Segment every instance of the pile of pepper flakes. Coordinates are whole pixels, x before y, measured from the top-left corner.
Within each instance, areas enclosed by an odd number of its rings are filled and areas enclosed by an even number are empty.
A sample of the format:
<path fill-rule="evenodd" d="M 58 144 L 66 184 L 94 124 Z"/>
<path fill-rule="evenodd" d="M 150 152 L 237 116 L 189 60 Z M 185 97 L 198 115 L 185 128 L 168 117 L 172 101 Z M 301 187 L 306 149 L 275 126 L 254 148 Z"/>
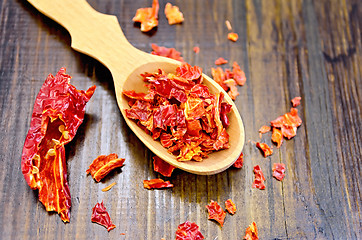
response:
<path fill-rule="evenodd" d="M 225 129 L 229 126 L 229 120 L 227 115 L 231 110 L 231 105 L 223 101 L 223 92 L 216 95 L 210 93 L 208 87 L 202 84 L 202 70 L 197 66 L 193 67 L 186 63 L 184 63 L 176 69 L 176 74 L 166 73 L 161 70 L 154 73 L 146 73 L 142 75 L 148 89 L 148 93 L 137 93 L 133 90 L 129 91 L 123 91 L 123 94 L 130 99 L 129 103 L 130 109 L 125 110 L 127 118 L 135 120 L 140 127 L 153 137 L 154 140 L 160 140 L 163 147 L 167 148 L 169 152 L 177 156 L 177 161 L 191 161 L 189 160 L 201 161 L 211 152 L 229 148 L 229 136 Z"/>

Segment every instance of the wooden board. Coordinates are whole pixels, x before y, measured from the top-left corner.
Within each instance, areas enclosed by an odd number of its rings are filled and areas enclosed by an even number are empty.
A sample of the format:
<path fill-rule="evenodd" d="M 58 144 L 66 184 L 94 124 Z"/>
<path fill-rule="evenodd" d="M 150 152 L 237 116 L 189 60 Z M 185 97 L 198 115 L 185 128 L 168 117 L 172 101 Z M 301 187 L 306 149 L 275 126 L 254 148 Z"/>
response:
<path fill-rule="evenodd" d="M 0 232 L 3 239 L 174 239 L 177 226 L 187 220 L 197 223 L 206 239 L 242 239 L 247 226 L 255 221 L 258 227 L 260 239 L 361 239 L 361 142 L 362 92 L 361 69 L 361 3 L 357 0 L 342 1 L 280 0 L 173 1 L 184 14 L 185 22 L 180 25 L 169 26 L 163 12 L 166 1 L 160 1 L 159 26 L 152 34 L 143 34 L 131 20 L 137 8 L 150 6 L 152 1 L 108 0 L 89 0 L 90 4 L 99 11 L 117 16 L 128 40 L 139 49 L 150 52 L 152 43 L 178 49 L 189 64 L 201 66 L 208 76 L 218 57 L 238 62 L 247 75 L 247 84 L 238 88 L 240 93 L 235 102 L 245 124 L 246 142 L 243 151 L 245 156 L 243 169 L 230 169 L 214 176 L 198 176 L 177 170 L 169 180 L 176 186 L 172 189 L 150 191 L 143 189 L 142 180 L 160 177 L 152 168 L 152 154 L 135 136 L 126 125 L 117 106 L 112 78 L 108 70 L 98 62 L 71 49 L 69 36 L 65 29 L 41 14 L 25 1 L 0 0 L 0 143 Z M 71 219 L 69 224 L 64 224 L 57 214 L 47 212 L 37 198 L 37 193 L 28 187 L 21 172 L 21 152 L 28 129 L 35 97 L 48 74 L 57 72 L 63 65 L 72 77 L 72 84 L 83 90 L 94 84 L 98 87 L 87 107 L 85 119 L 75 138 L 66 148 L 69 187 L 72 198 Z M 260 141 L 258 128 L 290 110 L 290 100 L 296 96 L 302 96 L 302 103 L 298 108 L 303 123 L 295 138 L 284 142 L 280 149 L 274 148 L 274 154 L 267 158 L 262 157 L 254 142 Z M 103 182 L 97 183 L 84 172 L 96 156 L 113 152 L 127 159 L 123 168 L 113 172 Z M 234 201 L 238 209 L 235 215 L 227 215 L 223 228 L 209 219 L 205 206 L 212 200 L 222 203 L 229 198 Z M 90 222 L 91 208 L 103 199 L 116 228 L 108 233 L 105 228 Z M 266 190 L 251 189 L 254 177 L 253 167 L 260 164 L 266 178 Z M 272 166 L 276 161 L 286 164 L 286 177 L 281 183 L 272 177 Z M 225 19 L 230 21 L 234 31 L 239 34 L 239 40 L 234 43 L 228 40 Z M 100 190 L 113 182 L 118 182 L 108 193 Z M 270 134 L 264 134 L 262 141 L 270 143 Z M 191 50 L 195 46 L 200 46 L 200 53 L 196 54 Z"/>

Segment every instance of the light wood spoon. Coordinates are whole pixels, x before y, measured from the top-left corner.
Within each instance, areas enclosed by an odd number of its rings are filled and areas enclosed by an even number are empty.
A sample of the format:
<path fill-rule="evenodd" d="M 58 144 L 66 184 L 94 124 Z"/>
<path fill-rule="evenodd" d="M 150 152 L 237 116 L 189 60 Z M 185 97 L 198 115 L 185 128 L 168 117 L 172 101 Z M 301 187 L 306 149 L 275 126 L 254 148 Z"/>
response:
<path fill-rule="evenodd" d="M 103 14 L 95 10 L 84 0 L 28 0 L 35 8 L 61 25 L 68 30 L 71 36 L 71 47 L 76 50 L 92 57 L 96 59 L 107 67 L 110 71 L 114 80 L 117 102 L 126 122 L 131 129 L 137 136 L 153 153 L 174 166 L 188 172 L 203 175 L 209 175 L 218 173 L 226 169 L 232 165 L 241 153 L 244 143 L 244 126 L 237 108 L 229 96 L 224 92 L 225 96 L 225 101 L 232 105 L 232 110 L 229 115 L 230 125 L 227 130 L 229 136 L 230 148 L 210 154 L 208 158 L 201 162 L 190 161 L 186 162 L 180 162 L 161 145 L 159 141 L 155 141 L 132 121 L 125 117 L 125 109 L 129 109 L 128 102 L 121 92 L 124 90 L 134 90 L 137 92 L 147 92 L 141 79 L 140 74 L 147 72 L 154 72 L 159 69 L 163 69 L 167 72 L 175 72 L 175 69 L 180 65 L 179 61 L 146 53 L 137 49 L 130 44 L 125 37 L 121 29 L 116 16 Z M 218 84 L 206 75 L 203 75 L 203 83 L 209 87 L 210 91 L 215 94 L 224 91 Z"/>

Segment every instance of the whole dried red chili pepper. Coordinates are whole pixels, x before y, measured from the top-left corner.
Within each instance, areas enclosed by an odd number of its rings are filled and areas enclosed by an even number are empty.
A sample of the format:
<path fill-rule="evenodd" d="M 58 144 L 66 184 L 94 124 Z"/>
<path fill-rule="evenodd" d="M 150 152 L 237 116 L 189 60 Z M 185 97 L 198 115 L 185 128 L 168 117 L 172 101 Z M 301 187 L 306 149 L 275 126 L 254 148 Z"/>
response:
<path fill-rule="evenodd" d="M 255 222 L 253 222 L 246 230 L 246 231 L 245 235 L 243 239 L 248 240 L 256 240 L 260 239 L 258 237 L 258 232 L 257 227 Z"/>
<path fill-rule="evenodd" d="M 99 224 L 105 227 L 106 227 L 108 232 L 116 227 L 112 222 L 110 218 L 109 214 L 106 209 L 104 205 L 103 200 L 101 203 L 97 203 L 93 209 L 91 219 L 91 221 Z"/>
<path fill-rule="evenodd" d="M 221 226 L 222 227 L 223 225 L 226 214 L 226 213 L 221 207 L 218 203 L 212 200 L 211 200 L 209 205 L 206 205 L 206 207 L 208 210 L 209 215 L 208 219 L 212 219 L 217 221 Z"/>
<path fill-rule="evenodd" d="M 225 201 L 225 205 L 226 209 L 229 213 L 233 215 L 234 213 L 235 215 L 236 210 L 236 206 L 232 200 L 230 199 L 229 199 Z"/>
<path fill-rule="evenodd" d="M 192 223 L 188 221 L 186 221 L 178 226 L 176 233 L 176 240 L 201 240 L 205 238 L 199 230 L 199 226 L 195 223 Z"/>
<path fill-rule="evenodd" d="M 101 155 L 99 156 L 95 159 L 93 161 L 89 167 L 86 171 L 87 174 L 91 174 L 94 179 L 98 182 L 102 179 L 110 172 L 114 169 L 123 166 L 123 164 L 125 160 L 124 158 L 118 158 L 118 154 L 113 153 L 106 156 L 107 155 Z"/>
<path fill-rule="evenodd" d="M 69 83 L 71 77 L 65 73 L 65 68 L 61 68 L 55 77 L 50 74 L 45 81 L 38 94 L 35 102 L 29 131 L 26 137 L 22 154 L 21 168 L 25 179 L 29 186 L 33 189 L 39 189 L 39 199 L 44 205 L 47 211 L 57 211 L 64 222 L 69 222 L 69 210 L 71 206 L 71 201 L 69 189 L 67 181 L 67 172 L 64 145 L 70 142 L 74 137 L 78 128 L 83 121 L 86 103 L 90 100 L 95 90 L 95 86 L 90 87 L 87 91 L 79 90 Z"/>

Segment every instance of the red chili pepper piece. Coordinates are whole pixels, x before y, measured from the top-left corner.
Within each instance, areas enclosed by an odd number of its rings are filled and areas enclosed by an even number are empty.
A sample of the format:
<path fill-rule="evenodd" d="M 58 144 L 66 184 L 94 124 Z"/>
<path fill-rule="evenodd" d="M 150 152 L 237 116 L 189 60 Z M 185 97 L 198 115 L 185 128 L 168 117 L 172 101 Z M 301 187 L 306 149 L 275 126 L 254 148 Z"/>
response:
<path fill-rule="evenodd" d="M 71 77 L 65 73 L 65 68 L 61 68 L 55 77 L 50 74 L 45 81 L 36 98 L 29 130 L 25 140 L 22 156 L 21 166 L 24 177 L 29 186 L 33 189 L 39 189 L 39 199 L 44 205 L 47 211 L 57 211 L 64 222 L 69 222 L 69 210 L 71 206 L 71 199 L 67 179 L 67 172 L 64 145 L 71 141 L 74 137 L 78 128 L 83 121 L 86 103 L 90 100 L 95 90 L 95 86 L 90 87 L 87 91 L 79 90 L 69 83 Z"/>
<path fill-rule="evenodd" d="M 292 99 L 291 102 L 293 107 L 296 107 L 300 105 L 301 97 L 296 97 Z"/>
<path fill-rule="evenodd" d="M 261 127 L 260 126 L 259 133 L 260 139 L 262 136 L 262 134 L 264 134 L 270 131 L 271 129 L 271 127 L 265 125 Z"/>
<path fill-rule="evenodd" d="M 228 63 L 228 60 L 225 59 L 221 57 L 216 60 L 215 61 L 215 65 L 222 65 Z"/>
<path fill-rule="evenodd" d="M 165 181 L 161 179 L 153 179 L 149 180 L 143 180 L 144 188 L 149 189 L 158 189 L 167 188 L 171 188 L 174 186 L 169 181 Z"/>
<path fill-rule="evenodd" d="M 175 167 L 163 160 L 159 157 L 154 155 L 153 160 L 154 171 L 158 172 L 164 176 L 167 177 L 171 177 L 172 173 L 175 168 Z"/>
<path fill-rule="evenodd" d="M 159 46 L 155 44 L 151 44 L 152 50 L 154 50 L 150 53 L 152 54 L 160 56 L 162 56 L 174 59 L 182 62 L 184 61 L 182 57 L 181 58 L 181 53 L 179 52 L 174 48 L 168 48 L 161 46 Z"/>
<path fill-rule="evenodd" d="M 257 166 L 254 166 L 254 171 L 255 177 L 252 187 L 254 188 L 265 189 L 265 183 L 264 185 L 265 178 L 261 169 L 259 165 L 255 165 Z"/>
<path fill-rule="evenodd" d="M 224 221 L 226 214 L 226 213 L 221 207 L 218 203 L 212 200 L 211 201 L 209 205 L 206 205 L 206 207 L 208 210 L 209 215 L 208 219 L 212 219 L 217 221 L 221 226 L 222 228 L 223 226 Z"/>
<path fill-rule="evenodd" d="M 98 182 L 102 179 L 110 172 L 114 169 L 123 166 L 123 164 L 125 160 L 124 158 L 118 158 L 118 154 L 113 153 L 106 156 L 107 155 L 101 155 L 99 156 L 95 159 L 93 161 L 89 167 L 86 171 L 87 174 L 91 174 L 94 179 Z"/>
<path fill-rule="evenodd" d="M 264 157 L 266 157 L 272 155 L 273 151 L 266 143 L 263 143 L 257 142 L 256 145 L 263 153 Z"/>
<path fill-rule="evenodd" d="M 257 227 L 255 222 L 253 222 L 246 230 L 246 231 L 245 235 L 243 239 L 248 240 L 256 240 L 260 239 L 258 237 L 258 232 Z"/>
<path fill-rule="evenodd" d="M 199 230 L 199 226 L 195 223 L 192 223 L 188 221 L 186 221 L 178 226 L 176 233 L 176 240 L 201 240 L 205 238 Z"/>
<path fill-rule="evenodd" d="M 196 46 L 193 48 L 193 50 L 195 53 L 199 53 L 200 52 L 200 48 Z"/>
<path fill-rule="evenodd" d="M 236 98 L 239 94 L 238 90 L 236 86 L 237 86 L 236 81 L 233 79 L 228 79 L 224 81 L 224 84 L 229 88 L 228 93 L 228 94 L 232 99 L 233 100 L 237 99 Z"/>
<path fill-rule="evenodd" d="M 112 222 L 110 218 L 109 213 L 107 212 L 105 207 L 103 201 L 101 203 L 97 203 L 93 209 L 91 219 L 91 221 L 99 224 L 105 227 L 106 227 L 108 232 L 116 227 Z"/>
<path fill-rule="evenodd" d="M 282 181 L 285 175 L 284 173 L 285 171 L 285 164 L 281 163 L 274 163 L 272 170 L 273 172 L 273 178 L 274 176 L 277 180 Z"/>
<path fill-rule="evenodd" d="M 301 125 L 302 121 L 298 115 L 298 110 L 295 108 L 291 108 L 290 112 L 278 117 L 278 118 L 270 122 L 272 127 L 281 128 L 281 129 L 283 136 L 289 139 L 293 138 L 296 134 L 297 128 Z"/>
<path fill-rule="evenodd" d="M 187 161 L 191 160 L 202 161 L 209 153 L 230 147 L 229 142 L 229 136 L 226 130 L 230 123 L 227 115 L 231 112 L 231 105 L 223 101 L 224 94 L 220 93 L 216 95 L 211 94 L 207 86 L 201 84 L 202 80 L 202 69 L 196 66 L 192 66 L 186 63 L 182 63 L 176 70 L 175 74 L 166 74 L 164 71 L 160 70 L 155 73 L 146 73 L 141 75 L 147 84 L 149 92 L 142 94 L 132 91 L 126 91 L 123 93 L 131 99 L 129 102 L 130 108 L 125 110 L 127 117 L 136 121 L 137 125 L 151 135 L 155 140 L 159 138 L 163 147 L 167 148 L 169 152 L 175 155 L 178 161 Z"/>
<path fill-rule="evenodd" d="M 141 24 L 141 31 L 143 32 L 147 32 L 151 30 L 158 25 L 158 18 L 159 4 L 158 0 L 153 0 L 152 7 L 150 8 L 141 8 L 137 9 L 136 13 L 133 19 L 134 22 L 140 22 Z"/>
<path fill-rule="evenodd" d="M 228 39 L 234 42 L 236 42 L 238 39 L 238 34 L 237 33 L 231 32 L 232 33 L 228 33 Z"/>
<path fill-rule="evenodd" d="M 281 148 L 280 147 L 283 141 L 283 136 L 282 131 L 274 127 L 272 133 L 272 135 L 271 140 L 276 143 L 277 143 L 277 148 Z"/>
<path fill-rule="evenodd" d="M 243 164 L 243 153 L 240 154 L 240 155 L 233 165 L 235 168 L 242 168 Z"/>
<path fill-rule="evenodd" d="M 226 209 L 229 213 L 233 215 L 234 213 L 235 215 L 236 210 L 236 206 L 232 200 L 230 199 L 229 199 L 225 201 L 225 205 Z"/>
<path fill-rule="evenodd" d="M 233 62 L 233 67 L 232 71 L 233 75 L 233 79 L 235 80 L 238 85 L 243 86 L 245 84 L 246 80 L 245 72 L 242 70 L 241 69 L 239 65 L 238 66 L 237 62 Z"/>
<path fill-rule="evenodd" d="M 165 13 L 167 20 L 168 18 L 168 22 L 171 26 L 173 24 L 182 23 L 184 20 L 183 14 L 182 13 L 177 6 L 172 6 L 172 4 L 171 3 L 167 3 L 165 7 L 164 13 Z"/>

